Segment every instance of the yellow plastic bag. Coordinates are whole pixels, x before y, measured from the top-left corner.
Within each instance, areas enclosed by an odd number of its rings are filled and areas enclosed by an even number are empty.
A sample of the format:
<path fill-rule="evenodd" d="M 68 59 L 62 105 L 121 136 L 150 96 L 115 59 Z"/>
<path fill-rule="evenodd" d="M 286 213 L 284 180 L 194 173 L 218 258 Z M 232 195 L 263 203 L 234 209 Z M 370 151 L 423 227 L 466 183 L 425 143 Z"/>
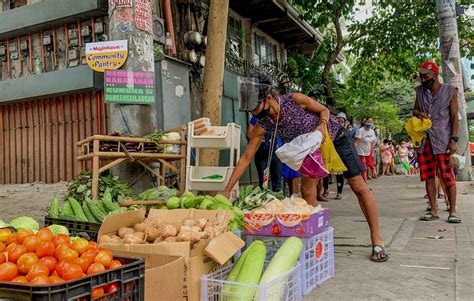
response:
<path fill-rule="evenodd" d="M 432 124 L 431 120 L 426 118 L 422 119 L 415 117 L 411 117 L 413 118 L 408 119 L 405 125 L 405 128 L 407 132 L 410 137 L 413 144 L 415 148 L 417 148 L 421 146 L 422 141 L 426 136 L 426 131 L 431 128 Z"/>
<path fill-rule="evenodd" d="M 326 127 L 325 134 L 325 138 L 324 143 L 321 144 L 320 149 L 323 158 L 324 164 L 326 169 L 332 173 L 348 171 L 346 167 L 342 161 L 335 148 L 327 128 Z"/>

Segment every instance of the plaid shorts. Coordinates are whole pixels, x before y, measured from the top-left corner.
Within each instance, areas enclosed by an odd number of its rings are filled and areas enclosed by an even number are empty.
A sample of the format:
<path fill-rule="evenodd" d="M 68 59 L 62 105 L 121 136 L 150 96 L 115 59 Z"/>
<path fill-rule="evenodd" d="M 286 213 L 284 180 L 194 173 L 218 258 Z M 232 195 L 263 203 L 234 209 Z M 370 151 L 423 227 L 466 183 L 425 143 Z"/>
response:
<path fill-rule="evenodd" d="M 418 159 L 420 167 L 420 177 L 422 181 L 435 178 L 438 171 L 438 176 L 442 179 L 445 186 L 447 187 L 452 186 L 456 184 L 455 179 L 454 170 L 450 163 L 450 154 L 442 154 L 434 155 L 431 146 L 430 141 L 426 139 L 425 145 L 422 153 L 418 153 Z"/>

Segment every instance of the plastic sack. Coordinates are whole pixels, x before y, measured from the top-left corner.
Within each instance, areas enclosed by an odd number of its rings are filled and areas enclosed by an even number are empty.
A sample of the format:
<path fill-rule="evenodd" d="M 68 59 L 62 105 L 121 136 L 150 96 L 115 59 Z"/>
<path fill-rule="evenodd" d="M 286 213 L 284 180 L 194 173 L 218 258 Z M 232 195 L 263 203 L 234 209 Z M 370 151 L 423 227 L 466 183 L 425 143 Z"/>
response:
<path fill-rule="evenodd" d="M 454 167 L 458 169 L 462 169 L 465 167 L 466 159 L 466 158 L 467 157 L 456 154 L 452 154 L 450 158 L 450 164 Z"/>
<path fill-rule="evenodd" d="M 307 155 L 303 162 L 303 163 L 299 170 L 300 173 L 314 179 L 318 179 L 323 178 L 329 175 L 329 171 L 325 168 L 320 150 L 316 150 Z"/>
<path fill-rule="evenodd" d="M 401 163 L 403 168 L 408 172 L 410 171 L 410 167 L 408 163 L 404 161 Z"/>
<path fill-rule="evenodd" d="M 285 164 L 282 164 L 282 172 L 281 174 L 284 179 L 292 179 L 301 177 L 301 175 L 299 172 L 292 169 Z"/>
<path fill-rule="evenodd" d="M 426 118 L 422 119 L 415 117 L 411 117 L 413 118 L 408 119 L 405 125 L 405 128 L 407 132 L 411 139 L 412 143 L 413 144 L 415 148 L 419 148 L 421 145 L 423 140 L 426 136 L 426 131 L 431 128 L 432 124 L 431 120 Z"/>
<path fill-rule="evenodd" d="M 285 144 L 278 149 L 275 153 L 281 161 L 287 165 L 292 169 L 296 171 L 300 169 L 306 156 L 320 147 L 322 139 L 322 134 L 318 131 L 314 131 L 309 133 L 303 134 L 297 137 L 290 142 Z"/>
<path fill-rule="evenodd" d="M 332 173 L 348 171 L 346 167 L 342 161 L 335 148 L 332 140 L 326 127 L 325 136 L 325 141 L 321 145 L 320 149 L 325 166 L 328 171 Z"/>

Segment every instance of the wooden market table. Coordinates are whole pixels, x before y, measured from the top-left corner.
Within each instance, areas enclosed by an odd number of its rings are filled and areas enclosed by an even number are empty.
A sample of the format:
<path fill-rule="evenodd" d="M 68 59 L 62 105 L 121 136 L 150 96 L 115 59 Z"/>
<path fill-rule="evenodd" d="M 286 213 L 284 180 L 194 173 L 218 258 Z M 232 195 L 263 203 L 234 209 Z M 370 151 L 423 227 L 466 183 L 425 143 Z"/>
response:
<path fill-rule="evenodd" d="M 170 141 L 162 140 L 158 145 L 163 147 L 167 145 L 181 145 L 179 154 L 173 154 L 147 150 L 144 146 L 153 144 L 152 141 L 142 138 L 101 135 L 94 135 L 78 142 L 78 154 L 77 158 L 78 162 L 92 160 L 92 195 L 94 202 L 98 196 L 99 174 L 115 166 L 124 162 L 136 162 L 159 179 L 161 185 L 165 185 L 165 179 L 166 167 L 173 171 L 178 169 L 174 163 L 179 160 L 179 178 L 180 176 L 179 187 L 180 191 L 184 192 L 185 187 L 186 157 L 186 126 L 179 128 L 181 137 L 181 141 Z M 110 143 L 116 147 L 117 151 L 101 151 L 100 147 L 101 142 Z M 156 171 L 146 163 L 157 162 L 160 166 L 160 172 Z M 127 150 L 126 143 L 132 143 L 138 146 L 136 151 Z M 174 131 L 169 129 L 167 132 Z"/>

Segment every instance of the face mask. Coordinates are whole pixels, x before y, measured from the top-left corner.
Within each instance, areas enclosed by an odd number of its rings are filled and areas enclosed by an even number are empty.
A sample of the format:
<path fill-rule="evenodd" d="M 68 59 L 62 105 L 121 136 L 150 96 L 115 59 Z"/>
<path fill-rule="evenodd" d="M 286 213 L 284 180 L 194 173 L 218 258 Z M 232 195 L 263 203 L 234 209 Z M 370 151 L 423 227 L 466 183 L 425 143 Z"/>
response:
<path fill-rule="evenodd" d="M 430 90 L 433 86 L 435 82 L 435 81 L 432 77 L 431 79 L 423 82 L 422 83 L 423 88 Z"/>
<path fill-rule="evenodd" d="M 369 123 L 367 123 L 363 126 L 367 129 L 369 129 L 373 128 L 373 124 Z"/>

